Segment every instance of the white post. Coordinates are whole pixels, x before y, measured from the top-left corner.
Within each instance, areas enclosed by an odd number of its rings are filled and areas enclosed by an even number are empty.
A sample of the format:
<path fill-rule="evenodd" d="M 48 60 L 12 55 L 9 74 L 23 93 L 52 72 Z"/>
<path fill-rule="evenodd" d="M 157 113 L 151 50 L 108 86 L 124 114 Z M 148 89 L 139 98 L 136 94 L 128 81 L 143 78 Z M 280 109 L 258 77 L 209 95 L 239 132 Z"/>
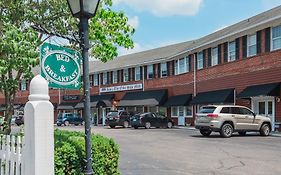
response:
<path fill-rule="evenodd" d="M 24 122 L 25 124 L 24 129 L 25 135 L 24 139 L 23 158 L 23 169 L 24 175 L 54 175 L 54 125 L 53 127 L 54 109 L 52 104 L 49 100 L 50 98 L 49 96 L 48 83 L 42 76 L 38 75 L 31 80 L 30 86 L 30 91 L 29 100 L 25 106 L 24 111 Z"/>

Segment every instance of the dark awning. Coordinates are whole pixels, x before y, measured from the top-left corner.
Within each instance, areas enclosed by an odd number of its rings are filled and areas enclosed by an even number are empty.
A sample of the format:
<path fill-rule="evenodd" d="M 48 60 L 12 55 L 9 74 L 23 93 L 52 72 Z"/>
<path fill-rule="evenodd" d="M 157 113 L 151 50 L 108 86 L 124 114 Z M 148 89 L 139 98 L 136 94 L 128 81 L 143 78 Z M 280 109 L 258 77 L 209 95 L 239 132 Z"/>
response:
<path fill-rule="evenodd" d="M 74 108 L 77 104 L 77 102 L 63 102 L 59 104 L 57 108 L 57 110 L 73 110 L 76 108 Z"/>
<path fill-rule="evenodd" d="M 121 100 L 118 105 L 119 106 L 160 106 L 164 104 L 167 99 L 167 89 L 164 89 L 160 90 L 155 90 L 145 91 L 131 92 L 127 92 Z"/>
<path fill-rule="evenodd" d="M 280 96 L 280 83 L 272 83 L 270 84 L 264 84 L 260 85 L 250 86 L 243 90 L 238 96 L 238 98 L 248 98 L 258 96 Z"/>
<path fill-rule="evenodd" d="M 90 105 L 92 108 L 101 107 L 111 107 L 112 105 L 112 99 L 113 99 L 115 95 L 113 94 L 102 94 L 104 95 L 99 95 L 91 96 L 90 99 Z M 82 100 L 82 101 L 78 103 L 75 107 L 76 109 L 80 109 L 84 108 L 84 100 Z"/>
<path fill-rule="evenodd" d="M 195 105 L 198 104 L 210 104 L 227 103 L 234 103 L 234 89 L 226 89 L 222 90 L 213 91 L 198 93 L 196 97 L 195 96 L 191 102 L 191 104 Z"/>
<path fill-rule="evenodd" d="M 168 107 L 177 106 L 187 106 L 191 100 L 192 98 L 192 94 L 185 94 L 183 95 L 179 95 L 170 97 L 164 105 L 164 106 Z"/>

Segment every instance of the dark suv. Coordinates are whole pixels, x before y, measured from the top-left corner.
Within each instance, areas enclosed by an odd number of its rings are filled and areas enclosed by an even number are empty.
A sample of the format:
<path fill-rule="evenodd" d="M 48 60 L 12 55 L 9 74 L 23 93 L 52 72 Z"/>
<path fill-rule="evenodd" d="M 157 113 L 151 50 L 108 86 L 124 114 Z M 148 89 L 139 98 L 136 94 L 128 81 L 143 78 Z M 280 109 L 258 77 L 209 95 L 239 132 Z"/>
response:
<path fill-rule="evenodd" d="M 63 124 L 66 126 L 71 125 L 69 124 L 73 124 L 77 126 L 78 125 L 83 125 L 84 121 L 83 119 L 76 114 L 70 113 L 59 113 L 58 116 L 57 121 L 57 125 L 60 126 Z"/>
<path fill-rule="evenodd" d="M 132 116 L 131 113 L 130 113 L 126 111 L 111 111 L 107 114 L 106 119 L 106 125 L 110 126 L 110 128 L 115 128 L 115 126 L 124 126 L 122 127 L 126 128 L 130 126 L 130 117 Z"/>

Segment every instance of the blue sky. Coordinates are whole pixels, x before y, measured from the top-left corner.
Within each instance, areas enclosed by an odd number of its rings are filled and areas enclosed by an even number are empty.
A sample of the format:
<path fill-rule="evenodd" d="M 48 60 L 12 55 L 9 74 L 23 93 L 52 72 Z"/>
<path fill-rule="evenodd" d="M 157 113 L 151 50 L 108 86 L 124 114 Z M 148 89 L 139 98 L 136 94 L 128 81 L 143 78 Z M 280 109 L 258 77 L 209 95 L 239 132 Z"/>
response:
<path fill-rule="evenodd" d="M 119 51 L 120 55 L 143 51 L 149 49 L 186 41 L 199 38 L 215 31 L 231 25 L 277 6 L 281 4 L 281 0 L 113 0 L 114 4 L 114 9 L 124 11 L 129 18 L 129 23 L 136 28 L 136 32 L 133 37 L 135 44 L 135 48 L 131 50 L 120 49 Z"/>

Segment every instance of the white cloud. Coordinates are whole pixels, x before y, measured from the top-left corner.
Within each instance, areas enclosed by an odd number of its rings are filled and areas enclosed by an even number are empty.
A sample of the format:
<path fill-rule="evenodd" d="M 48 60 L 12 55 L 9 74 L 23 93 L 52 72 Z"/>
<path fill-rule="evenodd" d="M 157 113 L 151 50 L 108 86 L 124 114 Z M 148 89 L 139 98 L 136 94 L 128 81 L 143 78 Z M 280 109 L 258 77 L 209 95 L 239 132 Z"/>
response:
<path fill-rule="evenodd" d="M 147 11 L 157 16 L 172 16 L 176 15 L 187 16 L 192 16 L 197 14 L 201 5 L 202 5 L 203 1 L 204 0 L 113 0 L 114 3 L 118 5 L 119 4 L 125 4 L 134 9 L 138 11 Z"/>
<path fill-rule="evenodd" d="M 262 0 L 262 4 L 265 10 L 268 10 L 277 6 L 281 5 L 281 0 Z"/>
<path fill-rule="evenodd" d="M 128 22 L 129 26 L 130 25 L 135 29 L 137 29 L 139 25 L 139 20 L 138 16 L 133 16 L 135 17 L 129 17 Z"/>

